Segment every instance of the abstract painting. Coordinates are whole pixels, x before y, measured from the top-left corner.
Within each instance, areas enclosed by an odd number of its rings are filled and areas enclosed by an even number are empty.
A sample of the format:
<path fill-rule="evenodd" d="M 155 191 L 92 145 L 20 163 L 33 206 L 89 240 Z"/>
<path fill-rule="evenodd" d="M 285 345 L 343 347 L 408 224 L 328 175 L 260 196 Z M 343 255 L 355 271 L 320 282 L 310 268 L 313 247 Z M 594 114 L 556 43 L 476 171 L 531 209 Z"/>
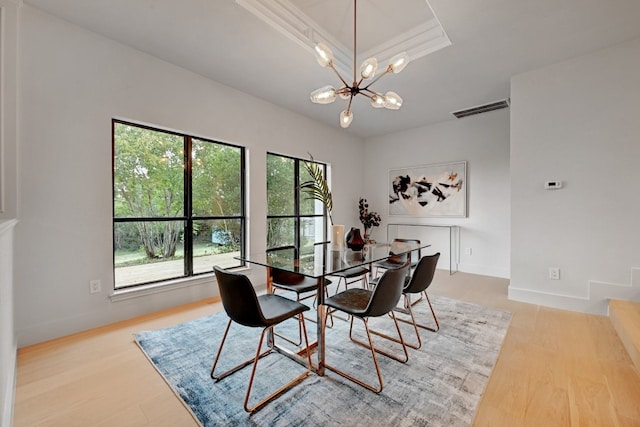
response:
<path fill-rule="evenodd" d="M 467 217 L 467 202 L 466 161 L 455 162 L 413 167 L 389 170 L 389 215 L 420 217 Z"/>

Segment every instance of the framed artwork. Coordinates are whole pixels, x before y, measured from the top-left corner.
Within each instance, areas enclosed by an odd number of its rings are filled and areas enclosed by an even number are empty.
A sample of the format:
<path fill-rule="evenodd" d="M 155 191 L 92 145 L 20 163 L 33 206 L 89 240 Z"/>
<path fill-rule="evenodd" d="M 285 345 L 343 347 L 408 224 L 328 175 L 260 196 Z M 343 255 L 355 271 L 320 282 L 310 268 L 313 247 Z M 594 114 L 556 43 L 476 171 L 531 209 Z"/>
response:
<path fill-rule="evenodd" d="M 419 217 L 467 217 L 467 202 L 466 161 L 455 162 L 413 167 L 389 170 L 389 215 Z"/>

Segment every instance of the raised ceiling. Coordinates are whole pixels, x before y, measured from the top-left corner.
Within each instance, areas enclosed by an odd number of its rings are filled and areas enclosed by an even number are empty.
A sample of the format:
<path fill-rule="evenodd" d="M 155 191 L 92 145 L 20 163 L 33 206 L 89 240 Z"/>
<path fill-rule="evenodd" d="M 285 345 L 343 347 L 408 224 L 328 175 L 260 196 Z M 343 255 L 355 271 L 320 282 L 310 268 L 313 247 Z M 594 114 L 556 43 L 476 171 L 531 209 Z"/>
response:
<path fill-rule="evenodd" d="M 353 104 L 354 122 L 347 131 L 365 138 L 448 120 L 455 120 L 450 112 L 508 98 L 511 76 L 616 44 L 640 36 L 640 0 L 429 0 L 359 0 L 358 5 L 358 53 L 372 49 L 405 29 L 425 27 L 436 17 L 452 44 L 415 59 L 401 74 L 389 76 L 375 85 L 381 91 L 394 90 L 404 98 L 404 104 L 399 111 L 376 110 L 359 100 Z M 330 70 L 319 67 L 309 49 L 238 4 L 254 0 L 24 0 L 25 5 L 38 8 L 75 24 L 242 91 L 339 129 L 338 116 L 344 105 L 339 102 L 329 105 L 316 105 L 309 102 L 309 93 L 322 85 L 339 83 Z M 353 26 L 352 2 L 345 0 L 259 0 L 273 7 L 292 5 L 311 18 L 340 43 L 351 49 Z"/>

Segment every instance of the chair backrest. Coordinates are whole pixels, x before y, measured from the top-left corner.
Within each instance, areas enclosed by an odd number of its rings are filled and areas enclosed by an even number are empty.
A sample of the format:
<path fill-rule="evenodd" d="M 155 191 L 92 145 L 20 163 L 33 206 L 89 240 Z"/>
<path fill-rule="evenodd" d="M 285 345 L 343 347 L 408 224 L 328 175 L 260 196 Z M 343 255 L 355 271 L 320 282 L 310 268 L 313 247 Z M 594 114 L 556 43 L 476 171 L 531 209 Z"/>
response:
<path fill-rule="evenodd" d="M 226 312 L 230 319 L 244 326 L 255 327 L 265 326 L 266 322 L 262 313 L 253 285 L 246 275 L 225 270 L 215 265 L 214 269 L 223 305 Z"/>
<path fill-rule="evenodd" d="M 410 260 L 412 269 L 418 263 L 421 258 L 421 250 L 420 248 L 421 242 L 419 239 L 415 239 L 395 238 L 394 243 L 402 244 L 406 244 L 413 248 L 417 248 L 410 251 Z"/>
<path fill-rule="evenodd" d="M 427 289 L 430 285 L 433 279 L 440 254 L 439 252 L 435 254 L 422 257 L 418 263 L 410 279 L 403 292 L 406 293 L 419 293 Z"/>
<path fill-rule="evenodd" d="M 363 317 L 376 316 L 381 316 L 391 311 L 396 305 L 401 297 L 404 284 L 409 268 L 409 263 L 407 262 L 399 268 L 387 269 L 378 282 L 373 292 L 366 310 Z"/>
<path fill-rule="evenodd" d="M 305 276 L 301 274 L 282 270 L 276 268 L 272 268 L 271 273 L 272 278 L 273 282 L 282 284 L 293 285 L 301 283 L 305 280 Z"/>

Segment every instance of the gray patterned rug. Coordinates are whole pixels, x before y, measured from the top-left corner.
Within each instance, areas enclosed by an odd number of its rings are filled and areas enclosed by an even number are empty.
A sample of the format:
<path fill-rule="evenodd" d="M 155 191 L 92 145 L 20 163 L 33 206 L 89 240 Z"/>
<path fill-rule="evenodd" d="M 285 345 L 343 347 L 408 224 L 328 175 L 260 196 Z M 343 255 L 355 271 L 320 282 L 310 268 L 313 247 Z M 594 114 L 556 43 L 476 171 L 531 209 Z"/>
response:
<path fill-rule="evenodd" d="M 232 425 L 259 426 L 321 425 L 412 426 L 465 426 L 470 425 L 498 355 L 511 319 L 511 313 L 442 297 L 431 297 L 441 326 L 438 333 L 421 330 L 423 345 L 420 350 L 409 349 L 409 362 L 403 364 L 382 356 L 378 358 L 384 381 L 384 390 L 377 395 L 328 371 L 325 377 L 312 375 L 252 416 L 243 411 L 243 402 L 251 367 L 246 368 L 218 382 L 210 379 L 210 368 L 228 319 L 224 312 L 164 329 L 137 333 L 134 338 L 142 350 L 199 423 L 204 426 Z M 335 326 L 327 331 L 327 362 L 371 381 L 376 379 L 370 352 L 348 340 L 348 322 L 336 319 Z M 252 400 L 261 398 L 302 371 L 301 366 L 277 353 L 261 359 L 252 394 Z M 218 369 L 222 370 L 255 354 L 259 331 L 233 324 Z M 393 331 L 393 323 L 389 317 L 371 321 L 372 328 Z M 427 304 L 421 302 L 414 307 L 424 324 L 429 320 Z M 400 348 L 391 346 L 390 342 L 374 336 L 374 345 L 397 352 Z M 297 323 L 288 321 L 279 327 L 282 331 L 297 334 Z M 310 339 L 315 336 L 315 323 L 307 322 Z M 402 331 L 406 338 L 413 338 L 407 325 Z M 365 339 L 361 321 L 355 325 Z"/>

